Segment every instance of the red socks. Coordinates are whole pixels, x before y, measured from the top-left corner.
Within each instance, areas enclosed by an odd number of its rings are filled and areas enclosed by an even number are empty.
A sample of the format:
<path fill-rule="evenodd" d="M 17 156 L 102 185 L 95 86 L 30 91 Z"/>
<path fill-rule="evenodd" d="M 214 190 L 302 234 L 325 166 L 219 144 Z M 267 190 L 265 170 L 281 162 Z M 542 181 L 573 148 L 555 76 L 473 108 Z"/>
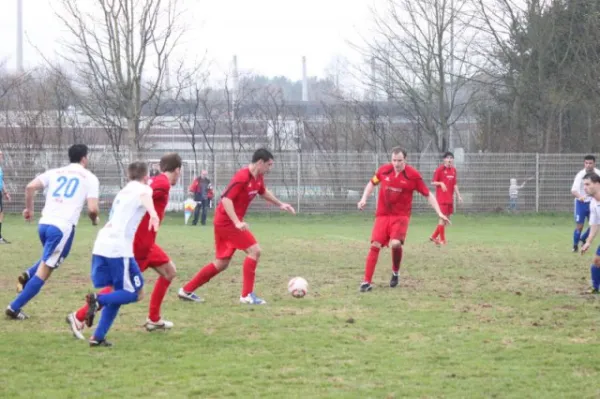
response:
<path fill-rule="evenodd" d="M 156 282 L 150 299 L 149 312 L 149 318 L 152 322 L 156 322 L 160 320 L 160 313 L 161 305 L 171 283 L 172 282 L 160 275 Z"/>
<path fill-rule="evenodd" d="M 186 293 L 194 292 L 196 289 L 205 284 L 209 281 L 220 272 L 212 262 L 202 268 L 183 288 Z"/>
<path fill-rule="evenodd" d="M 398 273 L 400 269 L 400 265 L 402 260 L 403 250 L 401 246 L 397 248 L 392 248 L 392 260 L 393 266 L 392 264 L 392 269 L 394 273 Z"/>
<path fill-rule="evenodd" d="M 366 258 L 365 273 L 363 281 L 371 284 L 377 262 L 380 250 L 380 248 L 371 246 L 370 250 Z"/>
<path fill-rule="evenodd" d="M 439 233 L 440 238 L 442 242 L 444 242 L 446 241 L 445 232 L 445 226 L 443 225 L 439 225 L 438 227 L 440 232 Z"/>
<path fill-rule="evenodd" d="M 84 306 L 79 309 L 76 313 L 76 319 L 81 322 L 83 322 L 88 309 L 88 307 L 87 302 Z M 106 294 L 112 292 L 112 287 L 106 287 L 104 288 L 98 292 L 98 295 L 102 294 Z"/>
<path fill-rule="evenodd" d="M 254 288 L 255 277 L 255 273 L 257 265 L 257 260 L 253 259 L 249 257 L 246 257 L 243 264 L 243 284 L 241 296 L 245 298 L 248 294 L 253 292 Z"/>

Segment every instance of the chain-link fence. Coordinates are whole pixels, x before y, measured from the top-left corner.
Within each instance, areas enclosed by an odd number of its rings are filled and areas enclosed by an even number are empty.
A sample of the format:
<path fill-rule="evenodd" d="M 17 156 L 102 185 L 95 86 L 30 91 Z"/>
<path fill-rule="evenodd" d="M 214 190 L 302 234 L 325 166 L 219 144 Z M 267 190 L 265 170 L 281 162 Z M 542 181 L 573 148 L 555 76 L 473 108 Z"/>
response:
<path fill-rule="evenodd" d="M 582 169 L 584 154 L 498 154 L 483 153 L 457 155 L 455 162 L 458 172 L 458 184 L 465 202 L 457 207 L 457 212 L 499 212 L 508 208 L 510 179 L 517 179 L 518 185 L 525 184 L 519 191 L 517 206 L 519 211 L 541 212 L 550 211 L 572 211 L 573 199 L 570 191 L 575 174 Z M 360 153 L 324 153 L 288 152 L 275 154 L 275 167 L 266 179 L 267 185 L 281 200 L 292 203 L 301 213 L 332 213 L 354 211 L 365 185 L 379 166 L 389 161 L 390 154 Z M 184 163 L 181 181 L 172 189 L 169 210 L 176 211 L 181 210 L 187 193 L 187 187 L 203 168 L 209 171 L 217 199 L 237 169 L 250 161 L 252 152 L 193 153 L 189 151 L 180 151 Z M 13 200 L 4 204 L 6 212 L 20 212 L 24 204 L 24 187 L 35 176 L 47 169 L 64 165 L 67 161 L 66 151 L 18 151 L 4 150 L 3 166 L 6 189 L 12 194 Z M 101 185 L 101 206 L 106 211 L 123 181 L 112 152 L 108 150 L 94 150 L 90 156 L 90 168 L 99 178 Z M 442 161 L 430 154 L 409 154 L 408 161 L 421 172 L 428 185 L 435 169 Z M 159 160 L 163 152 L 149 151 L 138 157 L 151 164 Z M 252 206 L 252 211 L 274 211 L 273 207 L 257 199 Z M 416 212 L 428 209 L 425 199 L 416 194 L 414 205 Z M 36 209 L 40 209 L 44 198 L 39 194 L 36 199 Z M 371 198 L 369 204 L 372 210 L 375 206 L 375 199 Z"/>

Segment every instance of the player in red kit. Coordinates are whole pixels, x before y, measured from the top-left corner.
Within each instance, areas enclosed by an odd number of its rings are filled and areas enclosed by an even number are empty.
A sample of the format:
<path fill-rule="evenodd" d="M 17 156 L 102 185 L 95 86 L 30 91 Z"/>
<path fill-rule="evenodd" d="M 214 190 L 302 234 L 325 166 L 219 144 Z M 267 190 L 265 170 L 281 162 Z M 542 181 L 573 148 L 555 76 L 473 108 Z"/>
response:
<path fill-rule="evenodd" d="M 454 160 L 454 156 L 452 152 L 446 152 L 443 157 L 443 164 L 438 167 L 434 172 L 432 184 L 436 187 L 436 198 L 443 214 L 449 218 L 453 214 L 454 208 L 454 194 L 456 193 L 458 201 L 462 203 L 462 198 L 459 191 L 457 181 L 457 173 L 456 169 L 453 165 Z M 439 219 L 436 229 L 430 238 L 431 241 L 437 244 L 446 244 L 445 229 L 445 220 Z"/>
<path fill-rule="evenodd" d="M 257 149 L 253 155 L 251 164 L 236 173 L 221 196 L 221 200 L 217 207 L 214 218 L 215 260 L 202 268 L 188 283 L 179 290 L 178 295 L 181 299 L 198 302 L 203 300 L 193 292 L 198 288 L 205 284 L 228 267 L 231 259 L 236 250 L 243 250 L 247 255 L 243 264 L 243 283 L 240 302 L 246 304 L 261 305 L 267 303 L 262 299 L 257 297 L 254 292 L 255 271 L 261 252 L 260 248 L 248 225 L 244 220 L 247 209 L 256 195 L 260 195 L 267 201 L 277 206 L 282 210 L 295 214 L 295 210 L 291 205 L 280 202 L 265 186 L 263 176 L 270 171 L 274 162 L 272 153 L 265 149 Z"/>
<path fill-rule="evenodd" d="M 135 259 L 143 273 L 150 267 L 159 274 L 150 299 L 149 314 L 145 324 L 146 330 L 151 331 L 162 329 L 169 329 L 173 327 L 173 323 L 162 318 L 160 313 L 161 305 L 170 285 L 176 274 L 176 267 L 165 252 L 156 243 L 157 232 L 149 228 L 150 216 L 146 212 L 136 231 L 133 245 Z M 164 217 L 169 198 L 170 188 L 178 182 L 180 176 L 182 161 L 180 156 L 176 153 L 167 153 L 160 159 L 160 169 L 162 173 L 150 179 L 148 183 L 152 189 L 153 204 L 161 222 Z M 82 332 L 85 322 L 90 328 L 94 320 L 84 320 L 89 306 L 85 305 L 77 311 L 68 315 L 67 320 L 70 324 L 73 335 L 77 338 L 84 339 Z M 105 287 L 99 294 L 112 292 L 112 287 Z"/>
<path fill-rule="evenodd" d="M 392 277 L 390 281 L 390 287 L 396 287 L 399 282 L 399 271 L 403 252 L 403 248 L 411 215 L 413 195 L 414 190 L 427 198 L 429 203 L 441 219 L 449 222 L 447 218 L 441 211 L 436 199 L 425 184 L 419 172 L 412 167 L 406 164 L 406 150 L 396 146 L 392 151 L 391 163 L 381 166 L 365 188 L 362 198 L 358 203 L 358 209 L 363 210 L 367 202 L 367 198 L 371 195 L 376 185 L 380 186 L 374 225 L 371 237 L 371 246 L 366 260 L 365 273 L 363 281 L 360 286 L 360 292 L 372 291 L 372 280 L 381 247 L 390 245 L 392 253 Z"/>

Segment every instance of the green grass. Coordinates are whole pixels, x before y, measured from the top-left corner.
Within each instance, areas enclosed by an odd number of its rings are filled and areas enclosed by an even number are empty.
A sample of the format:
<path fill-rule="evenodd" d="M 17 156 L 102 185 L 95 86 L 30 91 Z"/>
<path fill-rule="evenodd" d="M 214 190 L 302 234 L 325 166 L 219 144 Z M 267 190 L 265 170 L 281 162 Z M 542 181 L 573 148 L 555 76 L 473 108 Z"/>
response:
<path fill-rule="evenodd" d="M 590 255 L 584 257 L 570 253 L 572 222 L 568 215 L 524 216 L 457 216 L 448 232 L 449 246 L 439 249 L 427 242 L 436 221 L 430 217 L 414 217 L 409 231 L 399 289 L 389 289 L 390 253 L 383 250 L 371 293 L 358 294 L 373 219 L 368 216 L 325 217 L 251 216 L 247 218 L 264 251 L 257 273 L 257 293 L 270 303 L 262 308 L 238 305 L 242 257 L 238 253 L 229 269 L 197 292 L 207 300 L 203 305 L 177 301 L 176 290 L 213 256 L 212 228 L 183 226 L 181 217 L 168 219 L 157 239 L 177 263 L 179 274 L 163 307 L 165 317 L 176 323 L 173 331 L 149 333 L 141 328 L 146 316 L 149 293 L 156 279 L 152 272 L 146 274 L 147 297 L 142 303 L 124 306 L 108 337 L 116 344 L 113 348 L 92 348 L 72 338 L 64 321 L 65 314 L 77 308 L 89 288 L 89 257 L 96 230 L 82 217 L 72 254 L 41 292 L 24 310 L 32 317 L 24 322 L 0 320 L 0 397 L 162 397 L 177 398 L 258 397 L 262 398 L 325 397 L 387 398 L 558 397 L 587 398 L 600 397 L 599 299 L 581 293 L 588 288 Z M 0 303 L 8 304 L 14 295 L 15 277 L 39 255 L 35 225 L 26 225 L 16 217 L 8 217 L 2 231 L 14 244 L 0 247 Z M 287 280 L 299 274 L 310 283 L 308 296 L 298 301 L 286 293 Z"/>

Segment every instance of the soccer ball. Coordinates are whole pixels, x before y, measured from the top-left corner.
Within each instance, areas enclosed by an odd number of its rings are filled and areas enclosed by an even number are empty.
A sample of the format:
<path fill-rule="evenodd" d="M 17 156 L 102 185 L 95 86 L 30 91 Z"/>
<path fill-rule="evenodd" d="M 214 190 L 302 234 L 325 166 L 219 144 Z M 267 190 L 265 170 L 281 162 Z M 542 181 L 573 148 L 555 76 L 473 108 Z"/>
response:
<path fill-rule="evenodd" d="M 304 278 L 300 277 L 294 277 L 289 281 L 288 286 L 288 291 L 292 296 L 296 298 L 300 298 L 304 297 L 307 293 L 308 289 L 308 283 Z"/>

